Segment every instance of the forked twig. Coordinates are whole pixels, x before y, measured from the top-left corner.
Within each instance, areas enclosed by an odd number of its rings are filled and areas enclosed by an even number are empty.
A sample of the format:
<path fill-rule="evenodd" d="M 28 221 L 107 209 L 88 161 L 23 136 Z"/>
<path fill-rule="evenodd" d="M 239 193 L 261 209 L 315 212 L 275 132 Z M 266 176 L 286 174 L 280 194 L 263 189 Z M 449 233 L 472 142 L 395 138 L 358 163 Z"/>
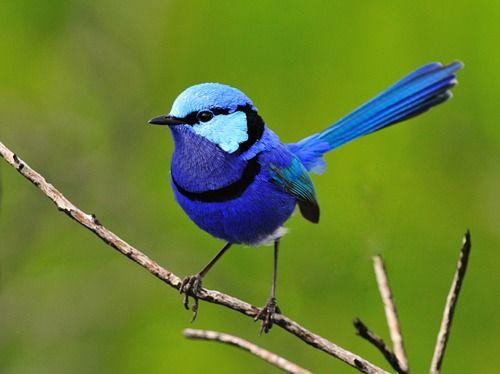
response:
<path fill-rule="evenodd" d="M 383 304 L 389 330 L 393 346 L 393 350 L 387 346 L 383 339 L 373 332 L 358 318 L 354 320 L 354 324 L 357 334 L 375 346 L 383 355 L 396 372 L 400 374 L 405 374 L 409 373 L 408 360 L 404 348 L 400 325 L 395 304 L 389 284 L 387 273 L 381 255 L 373 256 L 373 265 L 377 283 Z"/>
<path fill-rule="evenodd" d="M 279 368 L 288 373 L 299 374 L 310 374 L 310 371 L 303 368 L 274 353 L 267 350 L 239 337 L 215 331 L 194 329 L 186 329 L 182 332 L 185 337 L 190 339 L 214 341 L 235 346 L 242 349 Z"/>
<path fill-rule="evenodd" d="M 389 283 L 387 274 L 382 257 L 378 255 L 373 257 L 373 265 L 379 290 L 384 306 L 385 313 L 390 334 L 393 345 L 394 353 L 398 360 L 400 369 L 403 374 L 409 371 L 407 356 L 405 350 L 399 321 L 396 307 Z"/>
<path fill-rule="evenodd" d="M 449 337 L 455 310 L 461 288 L 466 271 L 471 247 L 470 231 L 468 229 L 463 238 L 463 243 L 452 284 L 447 298 L 442 320 L 431 364 L 430 371 L 431 374 L 439 374 L 440 372 L 447 344 Z"/>
<path fill-rule="evenodd" d="M 406 373 L 400 366 L 399 360 L 395 355 L 393 351 L 389 348 L 382 338 L 373 332 L 357 317 L 353 322 L 357 335 L 363 338 L 372 344 L 381 352 L 388 362 L 393 368 L 398 373 Z"/>
<path fill-rule="evenodd" d="M 381 338 L 371 331 L 358 319 L 354 320 L 354 325 L 359 335 L 368 341 L 380 350 L 386 359 L 398 373 L 409 373 L 408 365 L 396 309 L 391 290 L 389 286 L 387 274 L 382 258 L 379 256 L 374 256 L 374 266 L 377 282 L 384 305 L 385 312 L 394 347 L 394 354 Z M 430 369 L 430 374 L 439 374 L 440 372 L 452 324 L 454 314 L 459 295 L 467 267 L 471 246 L 471 239 L 469 229 L 464 236 L 460 255 L 455 273 L 447 299 Z"/>
<path fill-rule="evenodd" d="M 182 282 L 178 276 L 161 266 L 143 253 L 126 242 L 102 225 L 98 220 L 95 215 L 87 214 L 72 203 L 40 174 L 34 170 L 3 144 L 0 141 L 0 154 L 5 161 L 42 191 L 48 198 L 54 202 L 58 209 L 88 229 L 110 246 L 147 270 L 168 285 L 178 290 Z M 363 358 L 306 329 L 296 322 L 281 314 L 274 314 L 273 319 L 274 323 L 297 337 L 306 343 L 333 356 L 364 373 L 372 374 L 385 373 L 385 371 Z M 198 299 L 224 306 L 253 318 L 259 313 L 258 308 L 242 300 L 215 290 L 202 289 L 198 294 Z"/>

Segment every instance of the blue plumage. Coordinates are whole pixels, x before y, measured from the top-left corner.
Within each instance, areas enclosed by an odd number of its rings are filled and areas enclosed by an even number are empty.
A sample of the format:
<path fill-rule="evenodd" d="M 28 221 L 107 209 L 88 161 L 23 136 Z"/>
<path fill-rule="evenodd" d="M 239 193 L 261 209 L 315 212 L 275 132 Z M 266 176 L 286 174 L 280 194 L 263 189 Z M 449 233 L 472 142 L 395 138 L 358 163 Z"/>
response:
<path fill-rule="evenodd" d="M 182 118 L 203 108 L 223 108 L 233 112 L 241 105 L 247 105 L 256 110 L 251 100 L 241 91 L 226 85 L 218 83 L 202 83 L 188 88 L 179 95 L 174 102 L 171 109 L 170 114 L 176 117 Z"/>
<path fill-rule="evenodd" d="M 297 157 L 293 157 L 290 163 L 286 168 L 276 166 L 272 163 L 269 165 L 271 178 L 271 181 L 280 187 L 289 194 L 296 198 L 300 210 L 303 216 L 310 221 L 316 223 L 319 221 L 319 207 L 316 199 L 316 195 L 312 181 L 305 167 Z"/>
<path fill-rule="evenodd" d="M 222 151 L 219 147 L 208 140 L 195 134 L 182 126 L 172 126 L 172 130 L 176 144 L 171 167 L 171 180 L 176 200 L 190 217 L 198 226 L 212 235 L 232 243 L 250 244 L 255 245 L 273 241 L 282 231 L 281 227 L 292 213 L 297 202 L 297 198 L 275 184 L 270 182 L 272 170 L 268 166 L 272 164 L 279 168 L 290 166 L 293 156 L 284 146 L 274 148 L 280 140 L 268 129 L 259 141 L 265 150 L 260 152 L 247 162 L 241 154 L 230 154 Z M 199 152 L 203 150 L 203 157 L 191 157 Z"/>
<path fill-rule="evenodd" d="M 177 201 L 188 215 L 198 226 L 212 235 L 228 242 L 218 255 L 197 275 L 186 278 L 180 291 L 195 298 L 193 310 L 197 310 L 196 296 L 203 277 L 222 254 L 233 244 L 256 245 L 275 242 L 275 262 L 277 258 L 279 238 L 285 233 L 283 225 L 298 204 L 303 216 L 312 222 L 319 222 L 319 209 L 313 184 L 307 171 L 322 172 L 325 166 L 323 154 L 357 138 L 418 115 L 443 102 L 451 97 L 450 89 L 456 84 L 455 72 L 462 67 L 462 63 L 454 62 L 445 66 L 439 63 L 430 63 L 414 71 L 360 107 L 322 131 L 296 143 L 286 145 L 267 127 L 250 99 L 238 89 L 217 83 L 206 83 L 193 86 L 181 93 L 174 102 L 170 114 L 151 119 L 150 123 L 168 125 L 173 135 L 175 146 L 171 167 L 171 184 Z M 271 298 L 258 316 L 263 320 L 263 329 L 267 332 L 272 325 L 272 314 L 277 310 L 273 286 Z"/>

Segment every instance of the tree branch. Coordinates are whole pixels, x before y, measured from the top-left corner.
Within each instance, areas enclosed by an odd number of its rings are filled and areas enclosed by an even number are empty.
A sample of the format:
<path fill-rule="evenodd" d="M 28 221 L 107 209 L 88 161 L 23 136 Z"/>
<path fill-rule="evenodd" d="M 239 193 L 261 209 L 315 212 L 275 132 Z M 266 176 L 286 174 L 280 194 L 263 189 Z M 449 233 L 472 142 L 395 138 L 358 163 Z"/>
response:
<path fill-rule="evenodd" d="M 246 351 L 279 368 L 288 373 L 299 374 L 309 374 L 311 372 L 271 352 L 245 340 L 241 338 L 227 334 L 214 331 L 193 329 L 186 329 L 182 332 L 185 337 L 190 339 L 214 341 L 231 345 L 238 347 Z"/>
<path fill-rule="evenodd" d="M 446 303 L 440 328 L 430 369 L 430 374 L 439 374 L 440 372 L 452 324 L 454 313 L 458 298 L 466 271 L 471 247 L 471 242 L 470 233 L 468 229 L 464 236 L 461 251 L 456 270 L 449 293 L 447 297 Z"/>
<path fill-rule="evenodd" d="M 394 353 L 397 358 L 401 372 L 405 373 L 409 371 L 407 356 L 404 347 L 402 335 L 396 307 L 390 287 L 387 274 L 382 257 L 378 255 L 373 257 L 373 265 L 379 290 L 384 306 L 385 313 L 390 334 L 393 345 Z"/>
<path fill-rule="evenodd" d="M 46 181 L 44 177 L 34 170 L 3 144 L 0 141 L 0 153 L 3 159 L 37 187 L 51 200 L 55 203 L 58 209 L 91 231 L 107 244 L 144 268 L 168 285 L 176 289 L 180 288 L 181 280 L 177 275 L 162 267 L 143 253 L 120 238 L 101 224 L 95 216 L 86 213 L 77 207 L 52 185 Z M 276 313 L 273 318 L 275 324 L 294 335 L 306 343 L 342 361 L 364 373 L 372 374 L 385 373 L 385 371 L 359 356 L 306 329 L 286 316 Z M 227 307 L 253 318 L 258 314 L 258 308 L 246 302 L 215 290 L 202 289 L 198 294 L 198 299 Z"/>
<path fill-rule="evenodd" d="M 358 317 L 353 322 L 357 335 L 363 338 L 375 346 L 383 355 L 389 363 L 394 369 L 398 373 L 406 373 L 400 366 L 399 361 L 392 350 L 387 346 L 383 339 L 370 330 Z"/>

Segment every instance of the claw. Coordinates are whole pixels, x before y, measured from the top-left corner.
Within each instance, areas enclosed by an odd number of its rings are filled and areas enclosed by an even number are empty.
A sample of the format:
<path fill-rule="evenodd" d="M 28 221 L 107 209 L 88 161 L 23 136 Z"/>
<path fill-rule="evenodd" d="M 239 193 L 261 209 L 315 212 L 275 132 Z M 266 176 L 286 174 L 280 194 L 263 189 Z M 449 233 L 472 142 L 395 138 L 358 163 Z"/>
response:
<path fill-rule="evenodd" d="M 267 302 L 265 306 L 262 308 L 254 319 L 255 321 L 262 320 L 261 327 L 259 333 L 261 336 L 262 332 L 267 333 L 269 332 L 273 325 L 273 314 L 280 314 L 281 312 L 274 297 L 271 297 Z"/>
<path fill-rule="evenodd" d="M 201 275 L 197 274 L 184 278 L 179 289 L 179 293 L 184 294 L 183 304 L 187 311 L 189 308 L 189 297 L 193 297 L 193 304 L 192 308 L 193 314 L 191 321 L 192 323 L 196 319 L 198 310 L 198 298 L 197 294 L 201 289 L 202 280 Z"/>

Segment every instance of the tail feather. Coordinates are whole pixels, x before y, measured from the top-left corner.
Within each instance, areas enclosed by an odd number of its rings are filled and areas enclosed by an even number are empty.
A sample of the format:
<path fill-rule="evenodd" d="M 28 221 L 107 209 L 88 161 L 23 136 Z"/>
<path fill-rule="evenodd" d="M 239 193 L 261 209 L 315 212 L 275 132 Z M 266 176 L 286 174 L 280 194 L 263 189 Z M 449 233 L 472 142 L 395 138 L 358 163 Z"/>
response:
<path fill-rule="evenodd" d="M 329 132 L 322 133 L 319 138 L 334 141 L 333 142 L 334 147 L 341 145 L 360 136 L 376 131 L 424 112 L 436 104 L 443 101 L 435 99 L 440 98 L 452 87 L 456 84 L 455 80 L 445 79 L 419 91 L 414 92 L 409 96 L 404 96 L 399 100 L 390 105 L 388 102 L 379 104 L 379 110 L 366 113 L 363 118 L 359 118 L 357 125 L 345 124 L 341 128 L 333 129 Z"/>
<path fill-rule="evenodd" d="M 410 73 L 388 88 L 387 91 L 393 89 L 395 89 L 404 85 L 415 79 L 420 77 L 431 72 L 438 70 L 444 66 L 440 63 L 436 62 L 432 62 L 425 65 L 417 69 L 411 73 Z"/>
<path fill-rule="evenodd" d="M 457 83 L 455 73 L 464 65 L 457 61 L 445 66 L 439 63 L 430 63 L 416 70 L 394 84 L 377 96 L 321 132 L 313 135 L 297 143 L 290 145 L 290 149 L 298 156 L 309 170 L 321 163 L 321 155 L 327 152 L 357 138 L 418 115 L 447 100 L 451 97 L 450 89 Z"/>

